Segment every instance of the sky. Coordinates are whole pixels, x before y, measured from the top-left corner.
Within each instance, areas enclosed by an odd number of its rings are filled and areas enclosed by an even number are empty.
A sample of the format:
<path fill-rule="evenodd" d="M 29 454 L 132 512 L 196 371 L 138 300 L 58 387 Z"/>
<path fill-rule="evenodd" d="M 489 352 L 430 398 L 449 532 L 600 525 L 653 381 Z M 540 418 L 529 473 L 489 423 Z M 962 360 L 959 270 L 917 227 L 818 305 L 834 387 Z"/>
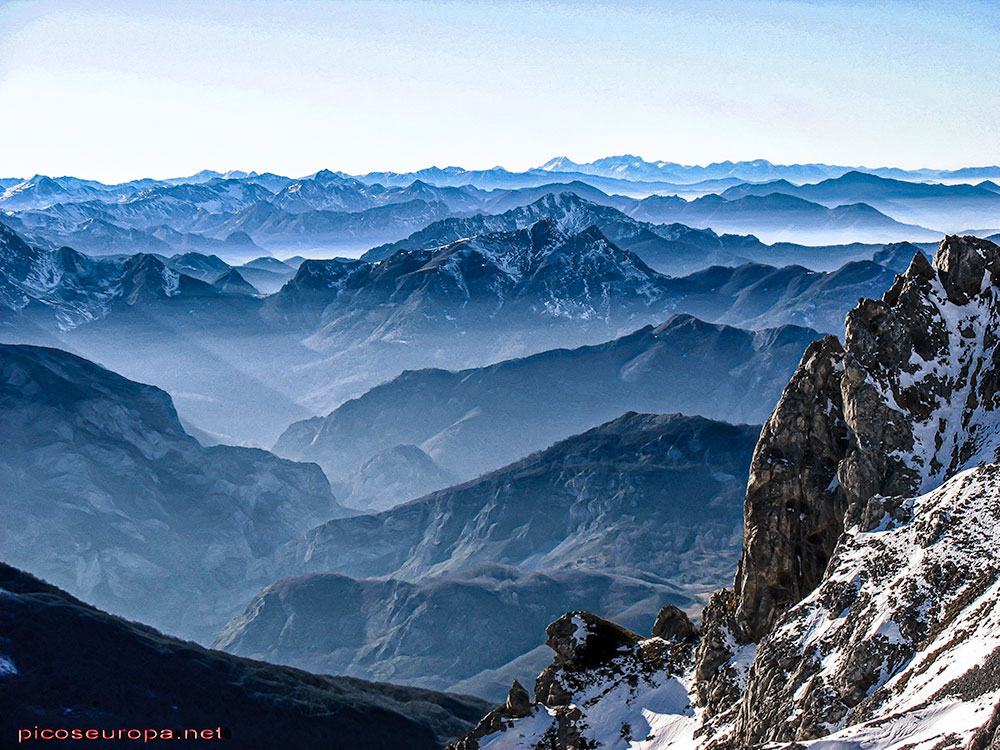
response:
<path fill-rule="evenodd" d="M 530 168 L 562 154 L 580 162 L 622 153 L 689 164 L 763 157 L 777 163 L 820 162 L 853 165 L 945 168 L 1000 163 L 1000 11 L 995 1 L 871 2 L 780 0 L 715 0 L 647 2 L 400 0 L 297 2 L 253 0 L 0 0 L 0 176 L 73 175 L 108 181 L 190 174 L 202 169 L 271 171 L 298 177 L 325 168 L 354 173 L 442 166 Z"/>

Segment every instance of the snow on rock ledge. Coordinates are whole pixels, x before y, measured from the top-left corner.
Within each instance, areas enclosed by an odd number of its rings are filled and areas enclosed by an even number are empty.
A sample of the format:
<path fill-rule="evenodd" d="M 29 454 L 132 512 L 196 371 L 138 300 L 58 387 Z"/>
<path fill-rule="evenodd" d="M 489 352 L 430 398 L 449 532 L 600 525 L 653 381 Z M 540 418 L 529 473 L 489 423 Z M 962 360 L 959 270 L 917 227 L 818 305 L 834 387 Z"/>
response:
<path fill-rule="evenodd" d="M 870 741 L 905 735 L 914 747 L 961 746 L 978 726 L 986 723 L 1000 692 L 1000 537 L 994 532 L 1000 521 L 1000 466 L 990 465 L 963 472 L 935 491 L 901 503 L 892 514 L 885 511 L 870 530 L 852 526 L 841 539 L 822 584 L 786 614 L 759 645 L 735 726 L 735 737 L 756 742 L 867 737 Z M 759 680 L 767 673 L 780 679 Z"/>
<path fill-rule="evenodd" d="M 973 237 L 947 237 L 930 264 L 919 254 L 881 300 L 863 300 L 848 314 L 843 347 L 832 337 L 810 347 L 763 431 L 754 456 L 746 502 L 744 553 L 734 589 L 715 593 L 703 615 L 700 638 L 693 650 L 673 643 L 669 665 L 652 666 L 642 649 L 659 639 L 642 640 L 588 670 L 557 662 L 548 671 L 562 691 L 540 693 L 524 718 L 510 717 L 460 750 L 523 748 L 558 750 L 609 748 L 743 750 L 747 748 L 851 750 L 1000 750 L 1000 498 L 1000 246 Z M 688 695 L 650 707 L 668 684 Z M 637 710 L 648 735 L 621 730 Z"/>
<path fill-rule="evenodd" d="M 657 637 L 647 639 L 588 612 L 570 612 L 547 627 L 548 644 L 556 653 L 553 664 L 541 673 L 535 683 L 535 703 L 527 703 L 527 693 L 516 681 L 506 704 L 490 713 L 469 736 L 450 746 L 450 750 L 506 750 L 514 748 L 545 750 L 552 748 L 603 748 L 625 750 L 632 748 L 652 748 L 665 737 L 690 739 L 697 723 L 688 689 L 693 640 L 667 640 Z M 668 614 L 671 621 L 685 620 L 679 628 L 685 635 L 696 631 L 680 610 Z"/>

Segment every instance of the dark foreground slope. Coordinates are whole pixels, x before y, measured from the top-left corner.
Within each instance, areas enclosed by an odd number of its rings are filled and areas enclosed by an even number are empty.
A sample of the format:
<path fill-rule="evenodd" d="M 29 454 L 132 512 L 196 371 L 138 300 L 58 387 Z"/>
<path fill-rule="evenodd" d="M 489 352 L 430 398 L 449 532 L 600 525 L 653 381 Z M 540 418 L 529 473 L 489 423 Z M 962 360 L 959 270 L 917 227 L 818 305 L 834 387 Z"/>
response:
<path fill-rule="evenodd" d="M 15 747 L 19 729 L 228 728 L 232 739 L 223 745 L 234 748 L 325 748 L 351 750 L 433 750 L 467 729 L 485 706 L 479 699 L 337 677 L 321 676 L 235 657 L 165 636 L 148 627 L 113 617 L 15 568 L 0 563 L 0 747 Z M 96 742 L 83 740 L 87 746 L 107 746 Z"/>

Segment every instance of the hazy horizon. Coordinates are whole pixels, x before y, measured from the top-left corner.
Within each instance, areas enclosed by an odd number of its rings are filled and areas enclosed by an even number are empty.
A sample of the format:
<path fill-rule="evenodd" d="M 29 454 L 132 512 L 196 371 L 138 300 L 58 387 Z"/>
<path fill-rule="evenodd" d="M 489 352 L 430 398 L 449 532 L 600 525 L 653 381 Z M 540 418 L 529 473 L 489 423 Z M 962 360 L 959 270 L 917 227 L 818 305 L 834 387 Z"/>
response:
<path fill-rule="evenodd" d="M 103 180 L 88 174 L 33 172 L 29 174 L 0 174 L 0 179 L 16 179 L 28 180 L 40 175 L 53 178 L 71 177 L 111 184 L 142 179 L 173 180 L 193 177 L 202 172 L 214 172 L 224 175 L 229 173 L 262 174 L 268 172 L 294 179 L 303 179 L 324 170 L 358 176 L 381 172 L 418 172 L 429 169 L 448 169 L 457 168 L 472 171 L 484 171 L 497 168 L 513 173 L 524 172 L 539 168 L 554 158 L 565 158 L 582 165 L 601 159 L 635 157 L 651 164 L 670 162 L 686 168 L 706 167 L 721 163 L 749 163 L 766 160 L 776 167 L 817 165 L 847 168 L 859 170 L 902 169 L 909 171 L 931 170 L 942 171 L 952 171 L 975 168 L 1000 168 L 1000 159 L 994 163 L 970 163 L 953 166 L 926 165 L 906 168 L 890 163 L 880 164 L 832 163 L 819 161 L 788 163 L 761 158 L 735 159 L 724 159 L 695 163 L 675 162 L 669 159 L 654 159 L 631 153 L 622 152 L 596 157 L 585 162 L 565 155 L 559 155 L 521 169 L 512 169 L 503 164 L 471 168 L 461 164 L 444 162 L 436 164 L 431 164 L 411 170 L 377 169 L 349 172 L 330 166 L 321 166 L 304 173 L 285 173 L 253 168 L 247 169 L 239 166 L 227 168 L 208 166 L 193 172 L 181 174 L 140 174 L 120 180 Z M 970 178 L 970 182 L 975 182 L 976 178 Z"/>
<path fill-rule="evenodd" d="M 0 4 L 0 94 L 10 115 L 0 122 L 0 138 L 11 145 L 0 162 L 3 175 L 70 174 L 109 182 L 235 168 L 302 176 L 324 166 L 350 173 L 418 170 L 433 164 L 522 171 L 563 153 L 580 163 L 623 151 L 688 165 L 762 158 L 774 162 L 947 169 L 1000 163 L 1000 67 L 994 64 L 1000 29 L 995 9 L 986 1 L 859 4 L 773 0 L 750 4 L 719 0 L 703 3 L 508 1 L 282 3 L 174 0 L 142 5 L 120 1 L 19 0 Z"/>

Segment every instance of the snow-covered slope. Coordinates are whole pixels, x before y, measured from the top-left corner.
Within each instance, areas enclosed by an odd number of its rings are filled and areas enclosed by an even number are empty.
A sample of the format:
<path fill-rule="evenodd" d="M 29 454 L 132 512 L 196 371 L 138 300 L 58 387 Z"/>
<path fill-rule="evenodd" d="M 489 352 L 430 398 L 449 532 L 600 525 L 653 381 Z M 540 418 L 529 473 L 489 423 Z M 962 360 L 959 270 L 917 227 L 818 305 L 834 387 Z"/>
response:
<path fill-rule="evenodd" d="M 667 712 L 642 671 L 615 652 L 577 674 L 569 697 L 536 690 L 536 700 L 519 719 L 508 712 L 465 740 L 460 748 L 708 748 L 722 750 L 751 747 L 886 750 L 996 747 L 1000 739 L 1000 548 L 994 534 L 1000 515 L 998 329 L 1000 247 L 974 238 L 948 237 L 930 265 L 920 254 L 881 300 L 864 300 L 849 314 L 843 346 L 831 337 L 811 346 L 764 429 L 754 453 L 744 513 L 744 551 L 733 589 L 716 592 L 703 614 L 700 637 L 691 660 L 656 673 L 661 681 L 673 676 L 688 695 Z M 625 741 L 625 729 L 615 724 L 638 710 L 648 719 L 648 735 L 641 741 Z M 573 741 L 560 716 L 593 744 Z M 636 640 L 622 651 L 636 653 L 649 641 Z M 623 685 L 642 686 L 638 695 L 622 696 Z"/>
<path fill-rule="evenodd" d="M 19 314 L 44 321 L 53 320 L 59 329 L 66 330 L 107 317 L 115 307 L 128 307 L 178 298 L 186 300 L 194 298 L 213 299 L 220 293 L 209 284 L 175 270 L 153 255 L 137 254 L 129 257 L 96 258 L 81 254 L 67 247 L 51 251 L 32 246 L 6 226 L 0 223 L 0 316 Z"/>

